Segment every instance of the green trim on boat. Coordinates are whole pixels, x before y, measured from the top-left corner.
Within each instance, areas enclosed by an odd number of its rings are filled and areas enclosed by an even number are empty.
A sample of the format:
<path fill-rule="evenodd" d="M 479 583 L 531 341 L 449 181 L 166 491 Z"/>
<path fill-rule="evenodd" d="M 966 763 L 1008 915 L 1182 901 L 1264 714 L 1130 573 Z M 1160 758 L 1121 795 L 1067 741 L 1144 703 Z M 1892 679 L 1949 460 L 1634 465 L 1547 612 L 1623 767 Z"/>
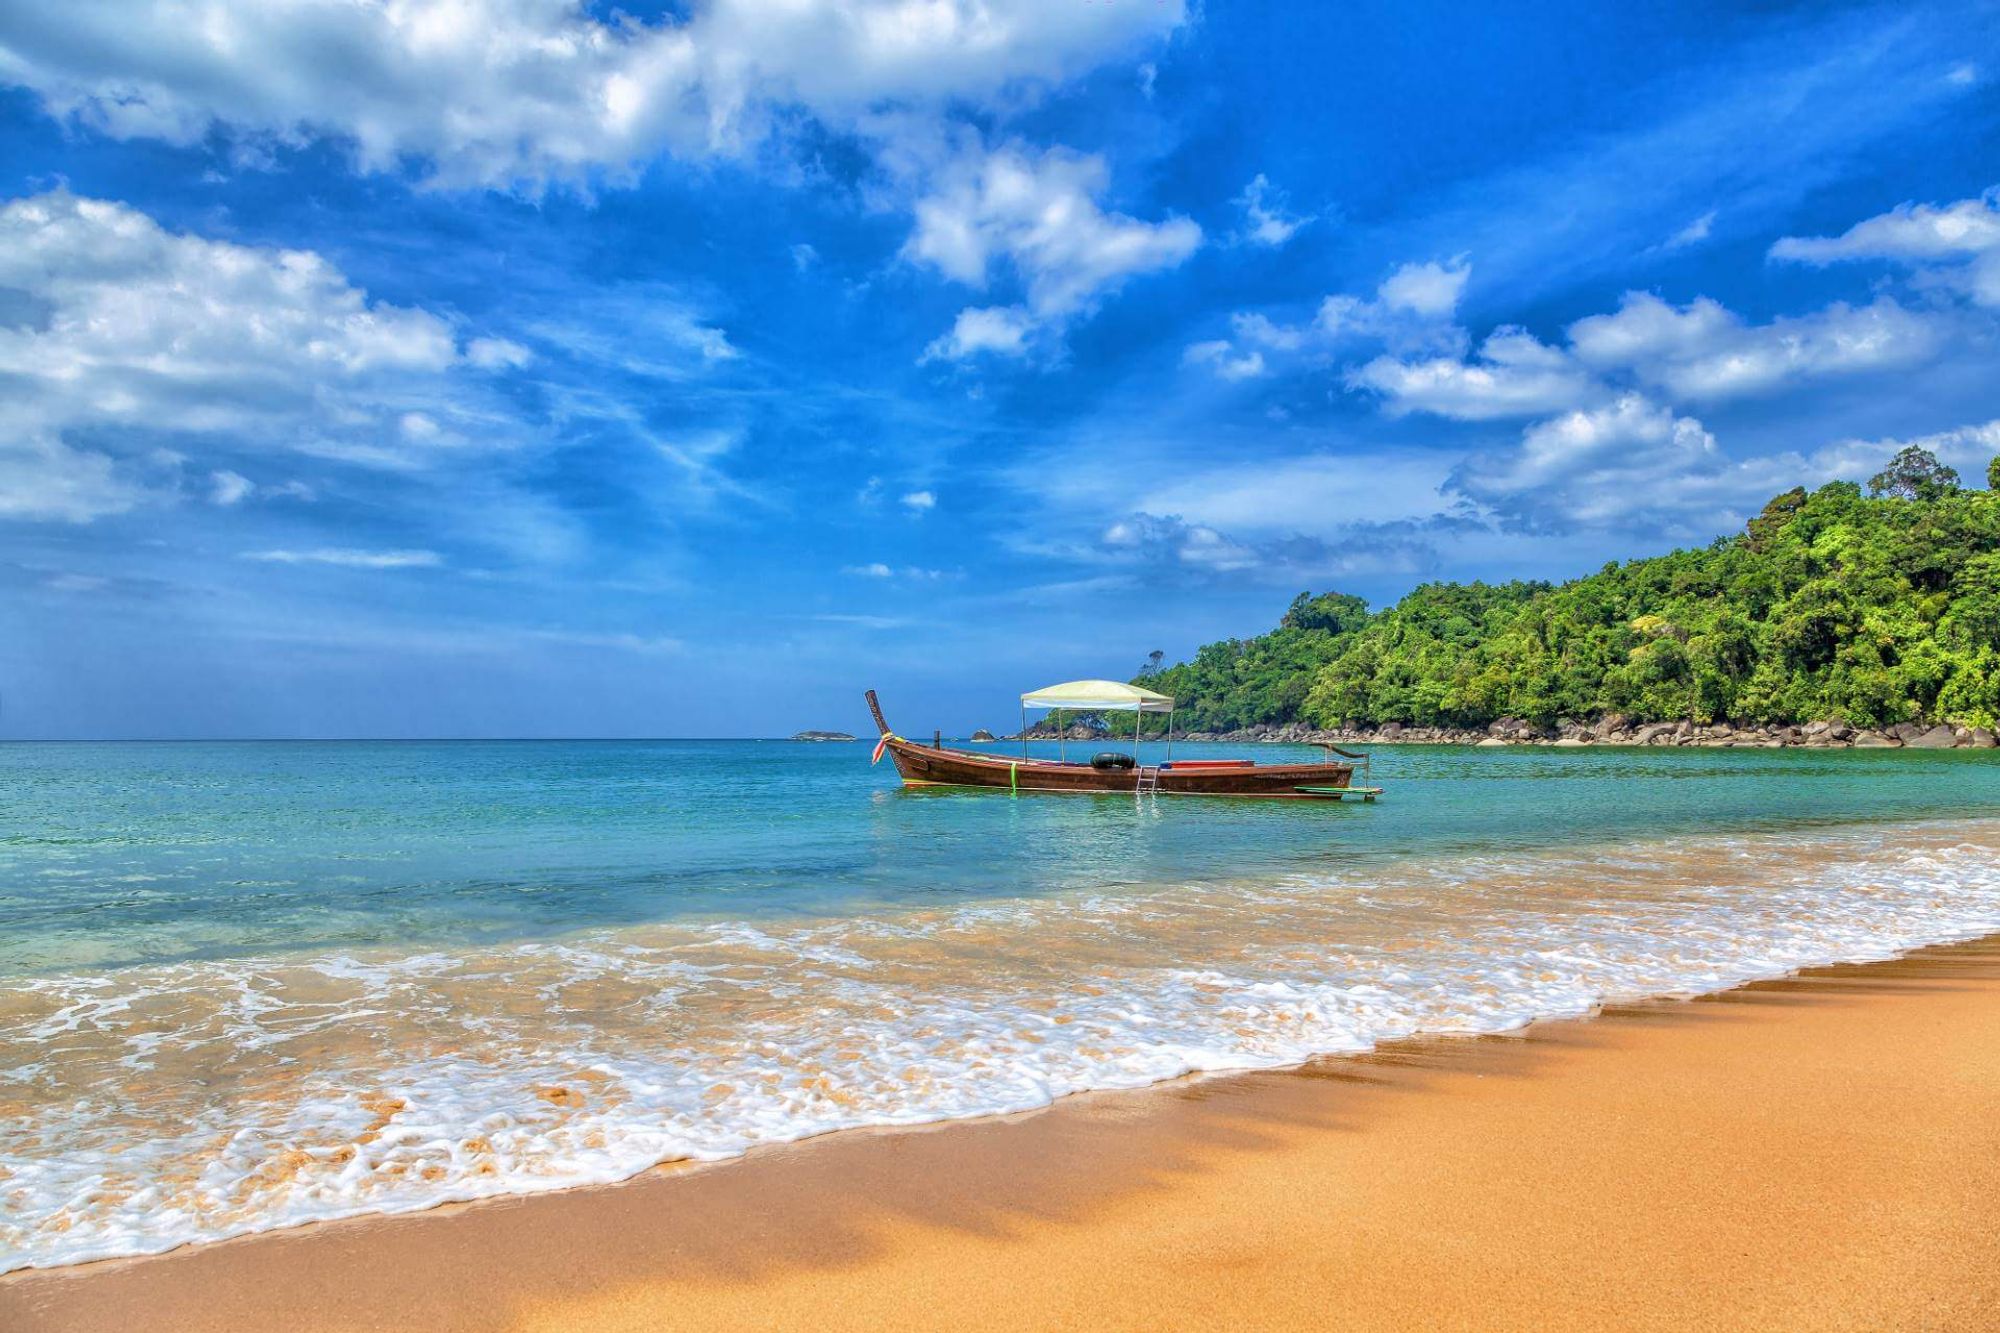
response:
<path fill-rule="evenodd" d="M 1373 787 L 1363 787 L 1297 786 L 1293 790 L 1306 794 L 1338 797 L 1359 796 L 1365 801 L 1372 802 L 1384 789 Z"/>

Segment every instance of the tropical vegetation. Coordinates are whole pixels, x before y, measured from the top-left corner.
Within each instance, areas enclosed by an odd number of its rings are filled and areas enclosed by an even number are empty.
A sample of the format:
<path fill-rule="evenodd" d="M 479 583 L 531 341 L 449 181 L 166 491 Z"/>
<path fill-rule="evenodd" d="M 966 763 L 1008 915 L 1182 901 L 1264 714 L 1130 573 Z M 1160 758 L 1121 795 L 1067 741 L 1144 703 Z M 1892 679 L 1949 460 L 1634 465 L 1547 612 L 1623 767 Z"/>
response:
<path fill-rule="evenodd" d="M 1746 724 L 1840 719 L 1861 727 L 1925 720 L 1991 726 L 2000 720 L 2000 457 L 1989 467 L 1989 490 L 1969 490 L 1930 453 L 1912 446 L 1868 483 L 1837 482 L 1777 495 L 1741 532 L 1700 548 L 1612 565 L 1572 582 L 1429 583 L 1379 613 L 1352 595 L 1301 593 L 1269 634 L 1205 645 L 1188 662 L 1142 671 L 1140 681 L 1180 700 L 1179 728 L 1219 731 L 1298 721 L 1322 727 L 1382 724 L 1470 727 L 1511 716 L 1540 724 L 1621 714 L 1632 720 Z"/>

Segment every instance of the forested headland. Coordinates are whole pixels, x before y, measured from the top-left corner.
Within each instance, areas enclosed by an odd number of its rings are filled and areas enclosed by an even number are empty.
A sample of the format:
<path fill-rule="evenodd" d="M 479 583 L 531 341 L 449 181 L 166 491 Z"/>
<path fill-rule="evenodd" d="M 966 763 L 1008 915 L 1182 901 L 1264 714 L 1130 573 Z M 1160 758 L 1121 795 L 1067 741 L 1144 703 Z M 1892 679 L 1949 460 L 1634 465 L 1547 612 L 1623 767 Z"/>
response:
<path fill-rule="evenodd" d="M 1989 468 L 1990 490 L 1965 489 L 1956 473 L 1922 449 L 1909 448 L 1867 486 L 1841 481 L 1778 495 L 1740 532 L 1703 547 L 1612 565 L 1571 582 L 1429 583 L 1380 612 L 1341 592 L 1299 595 L 1276 628 L 1258 637 L 1207 644 L 1190 661 L 1142 672 L 1139 681 L 1180 701 L 1176 730 L 1217 733 L 1293 723 L 1328 730 L 1382 727 L 1482 728 L 1506 718 L 1544 729 L 1614 717 L 1622 724 L 1672 721 L 1698 725 L 1781 725 L 1828 721 L 1866 729 L 1916 723 L 1991 728 L 2000 720 L 2000 457 Z"/>

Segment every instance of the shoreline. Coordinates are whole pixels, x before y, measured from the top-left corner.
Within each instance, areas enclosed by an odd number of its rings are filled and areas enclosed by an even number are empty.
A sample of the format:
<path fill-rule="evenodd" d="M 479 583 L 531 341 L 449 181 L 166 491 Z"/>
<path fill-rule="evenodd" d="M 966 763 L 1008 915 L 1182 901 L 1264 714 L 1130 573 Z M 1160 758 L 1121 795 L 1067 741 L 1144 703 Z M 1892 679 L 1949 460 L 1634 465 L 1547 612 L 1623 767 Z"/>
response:
<path fill-rule="evenodd" d="M 1313 745 L 1425 745 L 1487 747 L 1520 746 L 1555 748 L 1784 748 L 1818 750 L 1869 749 L 1982 750 L 2000 748 L 2000 737 L 1993 728 L 1945 724 L 1902 723 L 1880 728 L 1859 728 L 1840 721 L 1736 726 L 1724 723 L 1699 725 L 1683 721 L 1635 723 L 1612 717 L 1592 724 L 1567 720 L 1543 728 L 1519 719 L 1502 719 L 1485 728 L 1428 727 L 1389 723 L 1380 726 L 1315 729 L 1300 723 L 1262 725 L 1225 732 L 1182 732 L 1174 739 L 1198 743 L 1267 743 Z M 1080 735 L 1030 734 L 1030 741 L 1120 744 L 1117 735 Z M 1020 741 L 1019 735 L 999 738 L 999 742 Z"/>
<path fill-rule="evenodd" d="M 1132 1324 L 1211 1319 L 1407 1323 L 1446 1312 L 1443 1322 L 1684 1324 L 1716 1319 L 1763 1324 L 1973 1326 L 2000 1315 L 2000 1284 L 1980 1240 L 2000 1228 L 2000 936 L 1884 962 L 1817 969 L 1691 1001 L 1653 1001 L 1502 1037 L 1418 1039 L 1285 1071 L 1205 1076 L 1128 1092 L 1079 1094 L 1042 1111 L 904 1129 L 844 1131 L 697 1168 L 658 1168 L 626 1183 L 308 1226 L 142 1257 L 0 1278 L 0 1325 L 23 1330 L 167 1323 L 174 1327 L 735 1326 L 814 1320 L 873 1327 L 935 1324 L 945 1301 L 967 1322 Z M 1004 1284 L 1023 1265 L 1060 1277 L 1023 1293 Z"/>

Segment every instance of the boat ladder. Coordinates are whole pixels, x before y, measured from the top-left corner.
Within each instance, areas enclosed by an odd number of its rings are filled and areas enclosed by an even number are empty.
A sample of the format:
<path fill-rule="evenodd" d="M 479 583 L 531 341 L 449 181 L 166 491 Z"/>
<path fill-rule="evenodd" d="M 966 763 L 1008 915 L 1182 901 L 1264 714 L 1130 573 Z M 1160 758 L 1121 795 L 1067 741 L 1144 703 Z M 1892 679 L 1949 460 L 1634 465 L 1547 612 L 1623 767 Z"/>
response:
<path fill-rule="evenodd" d="M 1142 795 L 1150 793 L 1155 794 L 1159 791 L 1159 781 L 1160 771 L 1158 767 L 1141 765 L 1137 770 L 1135 785 L 1135 793 Z"/>

